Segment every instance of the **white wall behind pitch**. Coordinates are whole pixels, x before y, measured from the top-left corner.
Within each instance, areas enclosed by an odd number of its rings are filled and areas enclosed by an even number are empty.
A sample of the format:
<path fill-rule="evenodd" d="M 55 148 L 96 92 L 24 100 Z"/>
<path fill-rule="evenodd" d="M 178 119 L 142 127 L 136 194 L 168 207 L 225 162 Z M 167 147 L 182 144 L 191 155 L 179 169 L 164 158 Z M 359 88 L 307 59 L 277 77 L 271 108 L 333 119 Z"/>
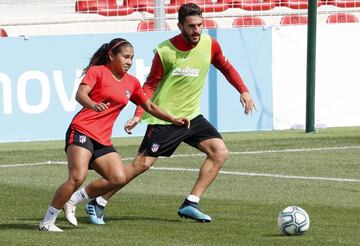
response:
<path fill-rule="evenodd" d="M 342 126 L 360 126 L 360 23 L 353 24 L 319 25 L 317 28 L 317 47 L 315 103 L 315 126 L 321 126 L 335 127 Z M 273 51 L 273 95 L 274 129 L 285 129 L 302 127 L 305 125 L 306 89 L 306 67 L 307 45 L 307 26 L 288 26 L 290 27 L 273 28 L 273 35 L 272 39 Z"/>

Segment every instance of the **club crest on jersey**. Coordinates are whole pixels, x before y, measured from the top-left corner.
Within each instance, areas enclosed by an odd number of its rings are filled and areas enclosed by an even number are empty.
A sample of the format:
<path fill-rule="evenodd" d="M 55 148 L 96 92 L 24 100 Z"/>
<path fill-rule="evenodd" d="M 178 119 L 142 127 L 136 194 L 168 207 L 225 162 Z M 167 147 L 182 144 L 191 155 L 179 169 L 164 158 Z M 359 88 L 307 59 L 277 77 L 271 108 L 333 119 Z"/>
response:
<path fill-rule="evenodd" d="M 152 148 L 151 146 L 151 151 L 154 153 L 156 153 L 158 150 L 160 146 L 159 144 L 153 143 Z"/>
<path fill-rule="evenodd" d="M 126 93 L 127 98 L 130 98 L 131 94 L 131 91 L 127 89 L 125 93 Z"/>
<path fill-rule="evenodd" d="M 79 142 L 81 143 L 85 143 L 86 141 L 86 136 L 84 135 L 80 135 L 79 138 Z"/>

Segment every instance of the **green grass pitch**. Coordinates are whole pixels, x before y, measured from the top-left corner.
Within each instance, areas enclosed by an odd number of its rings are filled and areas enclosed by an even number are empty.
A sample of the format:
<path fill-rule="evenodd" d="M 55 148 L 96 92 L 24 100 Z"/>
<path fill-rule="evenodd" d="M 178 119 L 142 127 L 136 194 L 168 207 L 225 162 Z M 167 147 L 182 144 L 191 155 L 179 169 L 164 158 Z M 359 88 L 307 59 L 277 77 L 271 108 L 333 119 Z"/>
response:
<path fill-rule="evenodd" d="M 97 226 L 88 224 L 83 203 L 77 207 L 78 227 L 72 227 L 65 221 L 63 211 L 58 218 L 57 225 L 65 231 L 62 233 L 49 233 L 38 231 L 38 224 L 44 215 L 55 190 L 67 177 L 66 155 L 63 151 L 63 141 L 4 143 L 0 144 L 0 245 L 7 245 L 358 245 L 360 240 L 360 127 L 336 128 L 321 129 L 317 134 L 305 134 L 302 130 L 222 134 L 231 153 L 218 177 L 202 198 L 200 205 L 203 211 L 212 216 L 214 221 L 206 225 L 179 218 L 176 211 L 190 190 L 197 176 L 197 172 L 193 170 L 199 168 L 204 158 L 197 150 L 184 145 L 180 145 L 173 158 L 160 158 L 153 168 L 133 181 L 120 192 L 116 194 L 106 208 L 106 226 Z M 303 208 L 309 213 L 311 222 L 309 231 L 304 236 L 288 237 L 279 235 L 276 222 L 278 213 L 288 205 L 297 205 Z M 141 138 L 114 139 L 114 144 L 128 164 L 137 151 Z M 93 180 L 99 176 L 91 170 L 87 182 Z"/>

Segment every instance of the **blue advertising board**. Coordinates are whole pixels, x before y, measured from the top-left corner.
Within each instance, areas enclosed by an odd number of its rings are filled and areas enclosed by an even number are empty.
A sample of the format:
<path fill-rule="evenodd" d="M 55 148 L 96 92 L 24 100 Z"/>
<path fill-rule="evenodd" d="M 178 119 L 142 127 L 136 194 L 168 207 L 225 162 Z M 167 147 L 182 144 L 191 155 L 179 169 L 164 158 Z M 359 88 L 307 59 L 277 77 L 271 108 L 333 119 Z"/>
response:
<path fill-rule="evenodd" d="M 86 67 L 92 54 L 104 43 L 116 37 L 121 37 L 130 41 L 135 46 L 135 55 L 132 68 L 129 72 L 137 77 L 143 83 L 150 70 L 153 54 L 153 49 L 162 41 L 176 35 L 176 30 L 166 32 L 152 32 L 108 34 L 30 37 L 26 39 L 21 37 L 0 39 L 0 142 L 35 140 L 51 140 L 64 139 L 65 132 L 71 120 L 81 107 L 74 98 L 78 85 L 81 81 L 82 69 Z M 271 29 L 252 28 L 248 29 L 236 29 L 209 31 L 209 34 L 215 36 L 219 41 L 225 54 L 244 79 L 257 103 L 258 111 L 248 118 L 243 116 L 238 94 L 226 80 L 222 74 L 212 67 L 209 76 L 209 82 L 204 88 L 201 107 L 202 113 L 221 131 L 267 130 L 272 129 L 271 52 Z M 128 136 L 123 130 L 123 126 L 127 120 L 131 118 L 135 109 L 135 105 L 129 104 L 121 113 L 115 125 L 113 133 L 113 137 Z M 146 125 L 141 123 L 134 131 L 133 136 L 139 136 L 144 133 Z"/>

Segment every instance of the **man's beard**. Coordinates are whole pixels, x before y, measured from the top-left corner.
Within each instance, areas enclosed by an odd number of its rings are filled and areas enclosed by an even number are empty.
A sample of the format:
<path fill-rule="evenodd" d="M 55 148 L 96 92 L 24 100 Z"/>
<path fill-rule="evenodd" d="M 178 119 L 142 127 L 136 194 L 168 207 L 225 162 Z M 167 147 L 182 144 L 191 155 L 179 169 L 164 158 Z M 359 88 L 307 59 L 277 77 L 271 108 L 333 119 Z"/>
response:
<path fill-rule="evenodd" d="M 198 34 L 199 38 L 198 40 L 194 42 L 191 38 L 192 36 L 189 35 L 185 33 L 183 33 L 184 38 L 191 44 L 194 45 L 198 44 L 198 43 L 200 40 L 200 33 L 199 36 Z"/>

